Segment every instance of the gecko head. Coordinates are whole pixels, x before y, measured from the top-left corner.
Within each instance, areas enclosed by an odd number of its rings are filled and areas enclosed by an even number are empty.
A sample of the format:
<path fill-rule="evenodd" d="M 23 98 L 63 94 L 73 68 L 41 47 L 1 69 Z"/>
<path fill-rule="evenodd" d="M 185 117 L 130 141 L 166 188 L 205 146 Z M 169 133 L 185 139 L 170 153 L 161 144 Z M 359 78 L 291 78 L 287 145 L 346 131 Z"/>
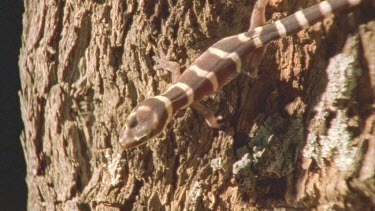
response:
<path fill-rule="evenodd" d="M 127 118 L 125 125 L 123 129 L 120 134 L 119 141 L 123 146 L 127 149 L 139 146 L 146 143 L 149 140 L 157 136 L 161 133 L 168 122 L 169 117 L 166 111 L 168 109 L 164 106 L 165 104 L 157 98 L 151 98 L 144 101 L 137 105 Z"/>

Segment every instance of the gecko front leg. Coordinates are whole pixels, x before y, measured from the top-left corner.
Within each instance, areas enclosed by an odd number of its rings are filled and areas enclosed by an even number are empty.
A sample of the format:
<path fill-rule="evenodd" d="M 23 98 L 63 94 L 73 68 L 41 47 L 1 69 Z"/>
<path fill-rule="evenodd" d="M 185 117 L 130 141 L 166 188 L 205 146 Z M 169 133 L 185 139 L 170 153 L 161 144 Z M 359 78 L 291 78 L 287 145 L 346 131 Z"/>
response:
<path fill-rule="evenodd" d="M 171 72 L 171 76 L 172 82 L 173 84 L 177 82 L 181 75 L 181 68 L 179 64 L 179 63 L 171 61 L 170 59 L 171 57 L 172 50 L 173 49 L 169 48 L 166 55 L 161 47 L 160 46 L 158 50 L 159 52 L 159 56 L 154 56 L 152 57 L 157 64 L 155 66 L 154 64 L 154 69 L 163 69 L 168 71 Z"/>

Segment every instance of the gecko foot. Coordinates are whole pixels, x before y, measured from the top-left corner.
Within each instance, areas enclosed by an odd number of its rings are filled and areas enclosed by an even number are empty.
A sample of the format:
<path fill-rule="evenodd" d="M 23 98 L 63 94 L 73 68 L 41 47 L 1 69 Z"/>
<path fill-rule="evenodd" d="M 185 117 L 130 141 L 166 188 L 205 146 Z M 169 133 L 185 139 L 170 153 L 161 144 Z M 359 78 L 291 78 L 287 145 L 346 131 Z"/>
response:
<path fill-rule="evenodd" d="M 207 123 L 211 128 L 220 129 L 224 129 L 228 127 L 229 127 L 229 123 L 224 121 L 223 122 L 223 118 L 221 115 L 217 116 L 216 116 L 207 108 L 198 102 L 196 102 L 192 104 L 192 108 L 199 113 L 204 116 L 205 119 Z"/>
<path fill-rule="evenodd" d="M 162 69 L 171 72 L 172 76 L 172 83 L 178 82 L 177 81 L 181 74 L 180 69 L 181 69 L 179 64 L 176 62 L 170 61 L 172 50 L 173 49 L 169 48 L 166 55 L 161 47 L 159 49 L 159 56 L 152 56 L 153 60 L 157 63 L 154 65 L 154 69 Z"/>

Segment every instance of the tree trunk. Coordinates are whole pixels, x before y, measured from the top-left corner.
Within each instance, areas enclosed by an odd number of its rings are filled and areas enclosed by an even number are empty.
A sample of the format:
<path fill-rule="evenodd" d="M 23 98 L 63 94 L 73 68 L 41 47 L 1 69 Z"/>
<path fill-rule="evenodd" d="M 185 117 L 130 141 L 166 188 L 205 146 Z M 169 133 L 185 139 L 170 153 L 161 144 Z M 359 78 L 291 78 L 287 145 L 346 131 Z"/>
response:
<path fill-rule="evenodd" d="M 28 210 L 233 210 L 282 208 L 334 210 L 338 209 L 369 210 L 375 207 L 374 168 L 375 151 L 374 128 L 375 49 L 374 44 L 375 25 L 373 4 L 369 2 L 350 13 L 330 17 L 306 30 L 271 43 L 260 67 L 258 79 L 239 77 L 202 103 L 221 116 L 231 126 L 221 131 L 210 129 L 202 117 L 189 108 L 178 113 L 162 136 L 139 148 L 125 151 L 118 142 L 118 136 L 127 116 L 137 103 L 146 98 L 162 93 L 170 82 L 169 76 L 160 71 L 154 70 L 152 57 L 160 46 L 165 49 L 172 48 L 174 53 L 173 59 L 185 68 L 212 44 L 224 37 L 246 31 L 254 1 L 170 1 L 141 0 L 49 1 L 26 0 L 23 24 L 22 48 L 19 61 L 22 85 L 20 93 L 21 109 L 25 128 L 21 136 L 27 164 Z M 274 21 L 318 2 L 313 0 L 299 1 L 272 0 L 267 8 L 266 19 Z"/>

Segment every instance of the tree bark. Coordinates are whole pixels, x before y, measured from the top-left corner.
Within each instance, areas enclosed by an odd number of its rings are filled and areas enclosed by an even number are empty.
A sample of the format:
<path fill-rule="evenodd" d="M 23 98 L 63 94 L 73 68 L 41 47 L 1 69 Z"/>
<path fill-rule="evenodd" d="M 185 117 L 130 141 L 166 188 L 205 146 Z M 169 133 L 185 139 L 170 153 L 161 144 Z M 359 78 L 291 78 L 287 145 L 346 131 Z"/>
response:
<path fill-rule="evenodd" d="M 330 210 L 335 209 L 369 210 L 375 207 L 374 167 L 375 151 L 374 126 L 375 48 L 373 44 L 375 31 L 374 8 L 370 1 L 353 12 L 330 17 L 306 30 L 271 43 L 259 69 L 260 73 L 256 80 L 245 77 L 236 79 L 214 95 L 202 102 L 231 125 L 220 132 L 209 128 L 198 114 L 189 108 L 178 113 L 162 136 L 139 148 L 125 151 L 118 142 L 118 136 L 127 116 L 137 103 L 146 98 L 162 93 L 170 82 L 168 75 L 153 69 L 154 62 L 151 58 L 160 46 L 165 49 L 172 48 L 174 53 L 173 59 L 185 68 L 212 44 L 224 37 L 246 31 L 254 1 L 153 1 L 120 0 L 104 1 L 46 1 L 26 0 L 23 27 L 22 46 L 19 63 L 22 86 L 20 93 L 21 109 L 25 128 L 21 136 L 27 164 L 28 210 L 249 210 L 279 208 Z M 267 20 L 274 21 L 318 2 L 313 0 L 299 1 L 272 0 L 267 8 Z"/>

